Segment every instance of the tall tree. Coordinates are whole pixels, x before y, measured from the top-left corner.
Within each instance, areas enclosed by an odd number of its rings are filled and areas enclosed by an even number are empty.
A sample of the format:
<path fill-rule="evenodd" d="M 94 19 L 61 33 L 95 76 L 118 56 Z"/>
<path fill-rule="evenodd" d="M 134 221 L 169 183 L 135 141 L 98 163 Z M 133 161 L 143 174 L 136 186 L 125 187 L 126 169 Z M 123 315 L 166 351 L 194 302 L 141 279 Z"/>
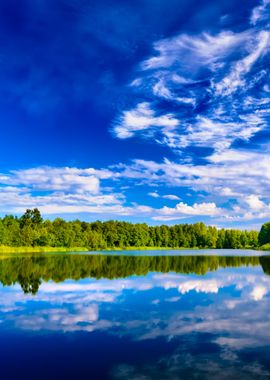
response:
<path fill-rule="evenodd" d="M 259 245 L 263 245 L 269 243 L 270 243 L 270 222 L 263 224 L 259 233 L 258 237 Z"/>

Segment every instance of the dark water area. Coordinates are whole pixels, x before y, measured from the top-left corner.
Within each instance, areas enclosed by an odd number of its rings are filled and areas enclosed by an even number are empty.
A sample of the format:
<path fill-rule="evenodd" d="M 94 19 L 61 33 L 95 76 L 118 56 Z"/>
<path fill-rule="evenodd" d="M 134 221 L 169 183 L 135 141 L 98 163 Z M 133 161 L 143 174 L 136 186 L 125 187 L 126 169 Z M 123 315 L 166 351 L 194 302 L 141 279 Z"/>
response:
<path fill-rule="evenodd" d="M 257 255 L 216 255 L 206 255 L 150 255 L 146 256 L 130 254 L 74 254 L 0 255 L 0 358 L 1 380 L 20 379 L 137 379 L 270 379 L 270 333 L 269 324 L 270 304 L 270 257 Z"/>

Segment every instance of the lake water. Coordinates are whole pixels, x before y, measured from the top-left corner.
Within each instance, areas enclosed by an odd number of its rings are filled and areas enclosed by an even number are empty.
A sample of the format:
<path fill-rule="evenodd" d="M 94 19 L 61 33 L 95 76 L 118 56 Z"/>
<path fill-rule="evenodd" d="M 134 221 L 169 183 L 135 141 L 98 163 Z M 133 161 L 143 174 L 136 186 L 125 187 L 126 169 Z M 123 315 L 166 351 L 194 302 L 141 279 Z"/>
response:
<path fill-rule="evenodd" d="M 158 256 L 140 251 L 137 256 L 134 252 L 127 255 L 115 252 L 111 255 L 97 254 L 0 255 L 0 358 L 1 380 L 20 379 L 79 379 L 127 379 L 132 380 L 165 379 L 270 379 L 270 257 L 261 255 L 257 252 L 221 251 L 193 252 L 173 251 L 165 256 L 164 251 L 158 251 Z"/>

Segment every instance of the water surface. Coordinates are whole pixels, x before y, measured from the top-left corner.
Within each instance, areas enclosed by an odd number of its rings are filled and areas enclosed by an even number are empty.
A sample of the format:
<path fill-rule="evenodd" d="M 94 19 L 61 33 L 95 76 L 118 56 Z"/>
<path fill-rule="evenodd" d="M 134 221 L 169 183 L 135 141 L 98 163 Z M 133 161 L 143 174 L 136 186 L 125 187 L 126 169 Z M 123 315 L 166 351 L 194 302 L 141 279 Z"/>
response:
<path fill-rule="evenodd" d="M 120 256 L 118 255 L 131 256 L 218 256 L 253 256 L 265 256 L 269 255 L 269 252 L 249 249 L 191 249 L 161 249 L 157 250 L 153 249 L 145 250 L 120 250 L 94 251 L 84 252 L 84 254 L 113 255 Z M 77 253 L 75 252 L 70 253 L 75 254 Z"/>
<path fill-rule="evenodd" d="M 197 255 L 163 256 L 159 250 L 159 256 L 142 256 L 141 250 L 139 256 L 133 255 L 76 254 L 24 255 L 19 256 L 9 255 L 0 258 L 0 352 L 1 380 L 18 379 L 185 379 L 270 379 L 270 333 L 268 317 L 270 313 L 270 258 L 266 256 L 237 256 Z"/>

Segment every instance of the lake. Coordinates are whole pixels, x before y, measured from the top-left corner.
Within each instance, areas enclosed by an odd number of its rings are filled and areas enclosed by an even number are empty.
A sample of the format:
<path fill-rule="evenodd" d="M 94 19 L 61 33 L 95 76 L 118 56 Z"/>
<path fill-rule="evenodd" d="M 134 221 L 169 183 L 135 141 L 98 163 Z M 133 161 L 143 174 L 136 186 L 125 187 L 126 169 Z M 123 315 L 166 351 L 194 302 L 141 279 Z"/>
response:
<path fill-rule="evenodd" d="M 25 379 L 127 379 L 132 380 L 165 379 L 270 379 L 270 256 L 260 252 L 229 250 L 207 250 L 203 251 L 152 251 L 73 254 L 42 254 L 0 255 L 0 364 L 2 380 Z"/>

